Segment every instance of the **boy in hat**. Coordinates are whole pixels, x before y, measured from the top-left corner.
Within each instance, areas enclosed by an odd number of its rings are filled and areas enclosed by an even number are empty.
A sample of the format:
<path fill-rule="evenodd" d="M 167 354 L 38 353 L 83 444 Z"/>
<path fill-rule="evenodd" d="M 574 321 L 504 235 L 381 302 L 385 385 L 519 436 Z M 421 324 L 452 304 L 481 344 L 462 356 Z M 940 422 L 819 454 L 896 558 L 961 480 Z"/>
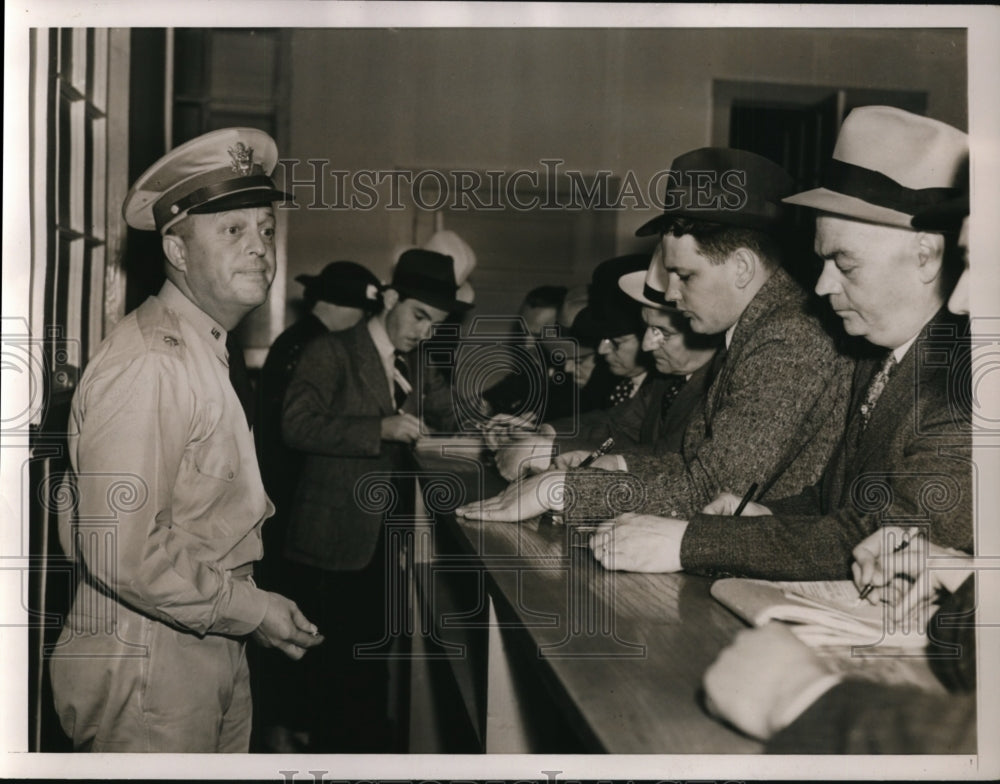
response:
<path fill-rule="evenodd" d="M 832 339 L 808 310 L 806 295 L 780 266 L 781 256 L 775 234 L 782 222 L 781 198 L 791 193 L 792 181 L 781 167 L 754 153 L 722 148 L 703 148 L 676 158 L 664 214 L 638 229 L 639 236 L 660 233 L 662 252 L 649 271 L 661 279 L 662 302 L 674 302 L 698 334 L 725 336 L 709 372 L 711 378 L 704 406 L 687 425 L 679 453 L 608 455 L 595 466 L 629 471 L 643 482 L 642 512 L 678 515 L 696 512 L 724 489 L 745 489 L 755 482 L 765 499 L 794 492 L 818 478 L 842 434 L 852 362 L 838 353 Z M 518 520 L 547 511 L 564 512 L 567 520 L 605 520 L 622 511 L 609 505 L 617 495 L 607 490 L 619 480 L 597 469 L 556 471 L 534 477 L 491 500 L 461 508 L 460 514 L 490 520 Z M 575 499 L 572 508 L 552 509 L 566 497 Z M 547 492 L 565 481 L 569 493 Z"/>
<path fill-rule="evenodd" d="M 348 330 L 319 337 L 307 347 L 293 377 L 284 404 L 283 431 L 287 445 L 307 455 L 294 497 L 285 555 L 296 564 L 297 599 L 338 636 L 306 664 L 314 670 L 312 732 L 315 751 L 382 752 L 394 750 L 389 718 L 386 659 L 356 657 L 355 646 L 375 645 L 386 636 L 389 569 L 385 517 L 414 499 L 414 480 L 397 475 L 393 481 L 397 507 L 384 513 L 365 503 L 364 478 L 375 474 L 390 475 L 411 467 L 410 448 L 426 429 L 421 417 L 433 427 L 454 427 L 450 390 L 431 368 L 420 368 L 418 346 L 449 313 L 471 307 L 459 300 L 452 258 L 432 251 L 413 249 L 403 253 L 394 270 L 392 282 L 382 293 L 383 310 Z"/>
<path fill-rule="evenodd" d="M 889 519 L 918 520 L 934 543 L 972 552 L 972 472 L 964 453 L 970 445 L 968 318 L 948 313 L 945 304 L 961 270 L 957 261 L 953 234 L 911 227 L 913 216 L 960 193 L 968 156 L 967 135 L 943 123 L 890 107 L 872 106 L 855 109 L 844 121 L 823 187 L 786 199 L 818 210 L 815 248 L 824 265 L 815 292 L 828 298 L 849 334 L 864 337 L 878 355 L 857 363 L 843 444 L 817 485 L 765 505 L 750 502 L 741 518 L 731 516 L 740 499 L 732 494 L 721 495 L 701 513 L 679 519 L 628 515 L 609 523 L 592 544 L 599 559 L 608 567 L 628 570 L 724 572 L 776 579 L 841 579 L 850 577 L 851 549 Z"/>
<path fill-rule="evenodd" d="M 129 226 L 162 233 L 167 279 L 162 288 L 116 326 L 88 364 L 73 400 L 68 444 L 78 497 L 76 533 L 62 537 L 66 552 L 76 552 L 86 566 L 70 616 L 49 662 L 59 720 L 78 751 L 247 752 L 249 745 L 252 701 L 243 640 L 248 635 L 297 659 L 323 639 L 290 599 L 258 589 L 250 578 L 253 562 L 261 557 L 261 524 L 274 512 L 260 479 L 249 423 L 228 375 L 227 333 L 266 298 L 275 270 L 275 221 L 272 202 L 284 198 L 269 178 L 278 157 L 274 141 L 262 131 L 235 127 L 203 135 L 169 152 L 135 181 L 122 207 Z"/>

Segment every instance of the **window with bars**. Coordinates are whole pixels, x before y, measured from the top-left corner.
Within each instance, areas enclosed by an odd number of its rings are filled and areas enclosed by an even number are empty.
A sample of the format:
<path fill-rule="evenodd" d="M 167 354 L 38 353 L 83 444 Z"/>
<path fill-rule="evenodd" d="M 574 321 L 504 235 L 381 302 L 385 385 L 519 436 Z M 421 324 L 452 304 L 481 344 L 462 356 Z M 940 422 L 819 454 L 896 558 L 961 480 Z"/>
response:
<path fill-rule="evenodd" d="M 125 232 L 119 209 L 127 189 L 129 38 L 128 30 L 80 29 L 35 29 L 30 32 L 31 80 L 29 111 L 29 155 L 31 171 L 31 336 L 41 347 L 42 372 L 29 378 L 31 397 L 42 401 L 32 413 L 29 437 L 30 457 L 25 467 L 29 482 L 29 534 L 26 539 L 29 580 L 27 603 L 32 619 L 29 629 L 29 747 L 33 750 L 67 750 L 53 710 L 51 691 L 43 662 L 46 649 L 55 643 L 74 590 L 76 571 L 57 543 L 57 532 L 72 512 L 71 505 L 57 501 L 68 496 L 60 489 L 68 466 L 66 438 L 70 400 L 84 366 L 107 332 L 124 314 L 124 279 L 121 266 Z"/>
<path fill-rule="evenodd" d="M 119 263 L 123 226 L 118 209 L 127 187 L 125 154 L 126 113 L 113 111 L 127 100 L 127 37 L 105 28 L 34 30 L 35 82 L 33 113 L 35 150 L 37 160 L 34 200 L 33 286 L 36 290 L 33 331 L 44 338 L 50 405 L 71 394 L 84 364 L 110 327 L 122 316 L 124 303 Z"/>

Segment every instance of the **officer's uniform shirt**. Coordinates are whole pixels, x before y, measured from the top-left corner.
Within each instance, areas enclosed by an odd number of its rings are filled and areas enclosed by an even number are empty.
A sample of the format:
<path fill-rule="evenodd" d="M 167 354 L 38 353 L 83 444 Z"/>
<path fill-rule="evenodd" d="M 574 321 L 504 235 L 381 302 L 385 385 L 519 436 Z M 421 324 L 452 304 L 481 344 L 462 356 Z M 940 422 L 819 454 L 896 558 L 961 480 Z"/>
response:
<path fill-rule="evenodd" d="M 80 522 L 115 516 L 115 559 L 89 558 L 84 547 L 88 569 L 122 601 L 138 611 L 201 634 L 245 635 L 257 628 L 264 616 L 268 598 L 248 577 L 252 563 L 262 557 L 260 526 L 275 511 L 262 486 L 252 435 L 228 375 L 226 331 L 167 280 L 158 295 L 150 298 L 116 327 L 88 365 L 73 400 L 69 440 L 71 462 L 77 478 Z"/>

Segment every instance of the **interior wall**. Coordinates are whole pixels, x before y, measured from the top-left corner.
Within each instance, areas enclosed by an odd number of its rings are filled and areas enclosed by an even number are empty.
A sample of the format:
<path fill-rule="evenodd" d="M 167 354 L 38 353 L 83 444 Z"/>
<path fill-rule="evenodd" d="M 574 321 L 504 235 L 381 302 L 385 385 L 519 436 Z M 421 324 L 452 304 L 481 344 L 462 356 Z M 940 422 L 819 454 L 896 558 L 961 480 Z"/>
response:
<path fill-rule="evenodd" d="M 713 78 L 841 87 L 923 90 L 928 93 L 928 115 L 963 129 L 968 125 L 965 30 L 635 29 L 381 29 L 359 30 L 299 29 L 292 34 L 292 70 L 288 148 L 281 151 L 284 158 L 329 160 L 329 168 L 354 172 L 363 169 L 526 169 L 543 172 L 542 159 L 563 159 L 565 168 L 589 172 L 607 168 L 620 177 L 631 170 L 642 185 L 680 153 L 711 143 Z M 413 214 L 383 209 L 389 190 L 383 186 L 381 203 L 372 210 L 305 208 L 288 212 L 288 298 L 301 294 L 294 277 L 340 257 L 358 261 L 387 278 L 394 249 L 411 231 Z M 616 252 L 634 252 L 645 248 L 632 231 L 657 210 L 632 208 L 617 212 Z M 334 204 L 333 177 L 326 177 L 325 202 Z M 311 190 L 298 188 L 300 204 L 310 202 Z M 300 165 L 294 176 L 308 179 L 310 169 Z"/>

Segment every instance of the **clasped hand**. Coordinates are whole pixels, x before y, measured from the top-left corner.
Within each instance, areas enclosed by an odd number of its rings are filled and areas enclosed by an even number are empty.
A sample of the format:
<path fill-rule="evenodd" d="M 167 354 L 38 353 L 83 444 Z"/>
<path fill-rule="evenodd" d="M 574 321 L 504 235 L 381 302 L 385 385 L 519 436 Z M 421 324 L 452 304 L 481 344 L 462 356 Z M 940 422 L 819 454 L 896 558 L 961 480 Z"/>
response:
<path fill-rule="evenodd" d="M 301 659 L 307 649 L 319 645 L 324 641 L 324 637 L 318 633 L 318 628 L 305 617 L 294 602 L 277 593 L 267 592 L 268 602 L 264 617 L 252 636 L 263 647 L 276 648 L 295 660 Z"/>

